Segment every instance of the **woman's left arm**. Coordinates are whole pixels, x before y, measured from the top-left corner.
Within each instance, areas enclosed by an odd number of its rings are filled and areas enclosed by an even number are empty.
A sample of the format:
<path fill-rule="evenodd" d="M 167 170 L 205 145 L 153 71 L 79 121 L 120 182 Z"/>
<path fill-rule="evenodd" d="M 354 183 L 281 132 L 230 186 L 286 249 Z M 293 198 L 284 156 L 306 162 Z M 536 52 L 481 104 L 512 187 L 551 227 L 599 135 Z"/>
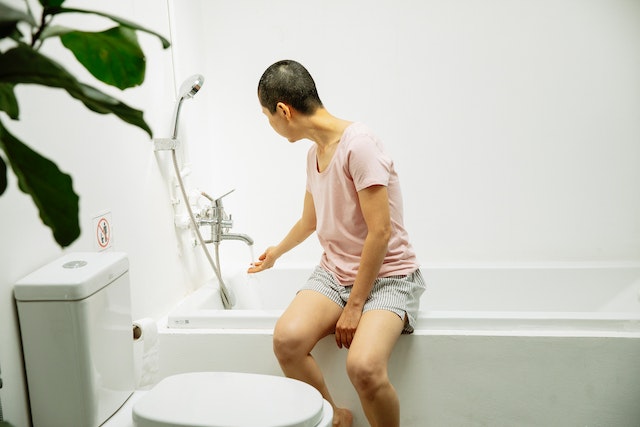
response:
<path fill-rule="evenodd" d="M 336 325 L 335 337 L 338 347 L 350 347 L 361 316 L 363 308 L 378 275 L 388 249 L 388 244 L 391 233 L 391 225 L 387 187 L 380 185 L 373 185 L 358 192 L 359 201 L 368 232 L 363 248 L 358 271 L 347 303 Z"/>

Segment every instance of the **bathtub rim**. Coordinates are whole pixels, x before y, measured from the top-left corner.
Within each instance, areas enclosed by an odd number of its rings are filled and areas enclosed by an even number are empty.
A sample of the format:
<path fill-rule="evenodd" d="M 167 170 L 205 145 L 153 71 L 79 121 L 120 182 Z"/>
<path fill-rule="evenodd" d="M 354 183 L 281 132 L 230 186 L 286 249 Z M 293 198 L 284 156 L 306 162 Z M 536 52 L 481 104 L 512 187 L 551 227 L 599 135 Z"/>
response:
<path fill-rule="evenodd" d="M 621 312 L 617 313 L 553 312 L 512 312 L 430 311 L 419 313 L 416 325 L 416 332 L 434 333 L 441 332 L 461 333 L 474 331 L 491 332 L 535 332 L 544 333 L 551 332 L 574 333 L 588 332 L 609 336 L 613 334 L 640 338 L 640 313 Z M 237 331 L 246 330 L 267 330 L 272 332 L 276 321 L 284 310 L 243 310 L 239 311 L 204 310 L 200 313 L 176 313 L 167 316 L 164 325 L 171 330 L 192 329 Z"/>
<path fill-rule="evenodd" d="M 572 336 L 614 336 L 634 338 L 640 338 L 640 313 L 630 312 L 538 312 L 516 311 L 419 311 L 415 334 L 489 335 Z M 174 310 L 163 319 L 162 324 L 169 332 L 186 331 L 208 331 L 214 333 L 241 333 L 245 331 L 263 331 L 271 335 L 276 322 L 282 313 L 283 309 L 254 309 L 232 310 L 209 309 L 196 311 L 184 310 Z M 218 292 L 214 287 L 205 291 Z"/>
<path fill-rule="evenodd" d="M 582 311 L 450 311 L 420 310 L 418 317 L 415 334 L 440 334 L 523 335 L 602 336 L 615 336 L 640 338 L 640 312 L 630 311 L 608 312 Z M 248 330 L 273 332 L 273 327 L 284 309 L 245 309 L 235 310 L 203 309 L 195 310 L 184 302 L 195 294 L 206 293 L 212 295 L 219 292 L 217 285 L 210 282 L 193 291 L 178 303 L 163 319 L 163 323 L 168 331 L 193 331 L 198 330 L 239 332 Z M 640 262 L 594 262 L 518 263 L 500 264 L 496 263 L 436 264 L 420 267 L 429 270 L 520 270 L 525 269 L 560 270 L 631 269 L 640 271 Z M 278 266 L 278 270 L 309 270 L 308 266 L 292 265 Z M 212 327 L 211 318 L 216 322 Z"/>

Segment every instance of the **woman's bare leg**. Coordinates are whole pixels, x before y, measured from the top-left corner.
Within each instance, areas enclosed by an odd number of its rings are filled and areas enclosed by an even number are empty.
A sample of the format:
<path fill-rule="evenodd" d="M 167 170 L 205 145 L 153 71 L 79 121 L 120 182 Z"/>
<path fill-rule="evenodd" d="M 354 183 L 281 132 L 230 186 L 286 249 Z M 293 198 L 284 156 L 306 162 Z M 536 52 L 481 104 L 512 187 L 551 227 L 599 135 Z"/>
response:
<path fill-rule="evenodd" d="M 389 381 L 387 367 L 392 351 L 404 326 L 404 321 L 395 313 L 383 310 L 372 310 L 364 313 L 359 323 L 347 357 L 347 371 L 352 382 L 358 393 L 364 412 L 372 427 L 398 427 L 400 420 L 400 406 L 396 391 Z"/>
<path fill-rule="evenodd" d="M 334 410 L 334 426 L 345 426 L 350 427 L 352 423 L 352 415 L 349 410 L 337 407 L 330 394 L 321 371 L 315 360 L 310 353 L 320 339 L 334 332 L 336 323 L 342 311 L 341 307 L 322 294 L 309 290 L 304 290 L 299 292 L 278 321 L 274 330 L 273 345 L 275 354 L 285 376 L 303 381 L 315 387 L 332 406 Z"/>

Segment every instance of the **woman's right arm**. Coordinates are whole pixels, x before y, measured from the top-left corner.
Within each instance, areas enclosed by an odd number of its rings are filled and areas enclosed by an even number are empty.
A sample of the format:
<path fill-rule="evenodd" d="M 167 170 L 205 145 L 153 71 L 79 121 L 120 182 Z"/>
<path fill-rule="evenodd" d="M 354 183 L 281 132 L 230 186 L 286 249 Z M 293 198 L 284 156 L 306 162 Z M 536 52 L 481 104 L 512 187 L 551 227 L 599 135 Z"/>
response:
<path fill-rule="evenodd" d="M 247 271 L 250 273 L 256 273 L 272 267 L 278 258 L 304 241 L 316 230 L 316 221 L 315 208 L 312 195 L 307 191 L 305 194 L 302 216 L 290 230 L 284 238 L 278 245 L 267 248 L 264 253 L 260 255 L 257 262 L 253 263 Z"/>

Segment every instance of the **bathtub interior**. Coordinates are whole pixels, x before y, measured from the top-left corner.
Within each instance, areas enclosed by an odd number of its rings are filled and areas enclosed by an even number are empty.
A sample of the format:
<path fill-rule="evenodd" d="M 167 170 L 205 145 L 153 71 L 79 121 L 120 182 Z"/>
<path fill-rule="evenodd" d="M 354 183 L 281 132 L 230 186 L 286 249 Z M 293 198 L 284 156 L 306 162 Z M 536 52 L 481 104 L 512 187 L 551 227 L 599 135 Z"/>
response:
<path fill-rule="evenodd" d="M 421 269 L 428 287 L 421 300 L 421 310 L 426 311 L 583 311 L 594 312 L 617 311 L 640 311 L 640 266 L 620 267 L 579 267 L 429 267 Z M 312 268 L 287 268 L 268 270 L 258 274 L 236 273 L 227 280 L 239 299 L 236 309 L 284 309 L 290 300 L 311 273 Z M 211 301 L 209 308 L 219 308 L 217 301 Z"/>
<path fill-rule="evenodd" d="M 571 329 L 590 328 L 615 331 L 640 331 L 640 265 L 610 266 L 557 265 L 540 267 L 429 267 L 421 269 L 428 287 L 422 297 L 418 328 L 462 329 L 469 328 L 499 329 L 520 328 Z M 167 322 L 169 328 L 270 328 L 311 272 L 312 268 L 279 268 L 252 275 L 241 271 L 227 278 L 227 284 L 236 295 L 237 303 L 233 310 L 223 310 L 216 284 L 210 283 L 202 287 L 186 298 L 169 314 Z"/>

